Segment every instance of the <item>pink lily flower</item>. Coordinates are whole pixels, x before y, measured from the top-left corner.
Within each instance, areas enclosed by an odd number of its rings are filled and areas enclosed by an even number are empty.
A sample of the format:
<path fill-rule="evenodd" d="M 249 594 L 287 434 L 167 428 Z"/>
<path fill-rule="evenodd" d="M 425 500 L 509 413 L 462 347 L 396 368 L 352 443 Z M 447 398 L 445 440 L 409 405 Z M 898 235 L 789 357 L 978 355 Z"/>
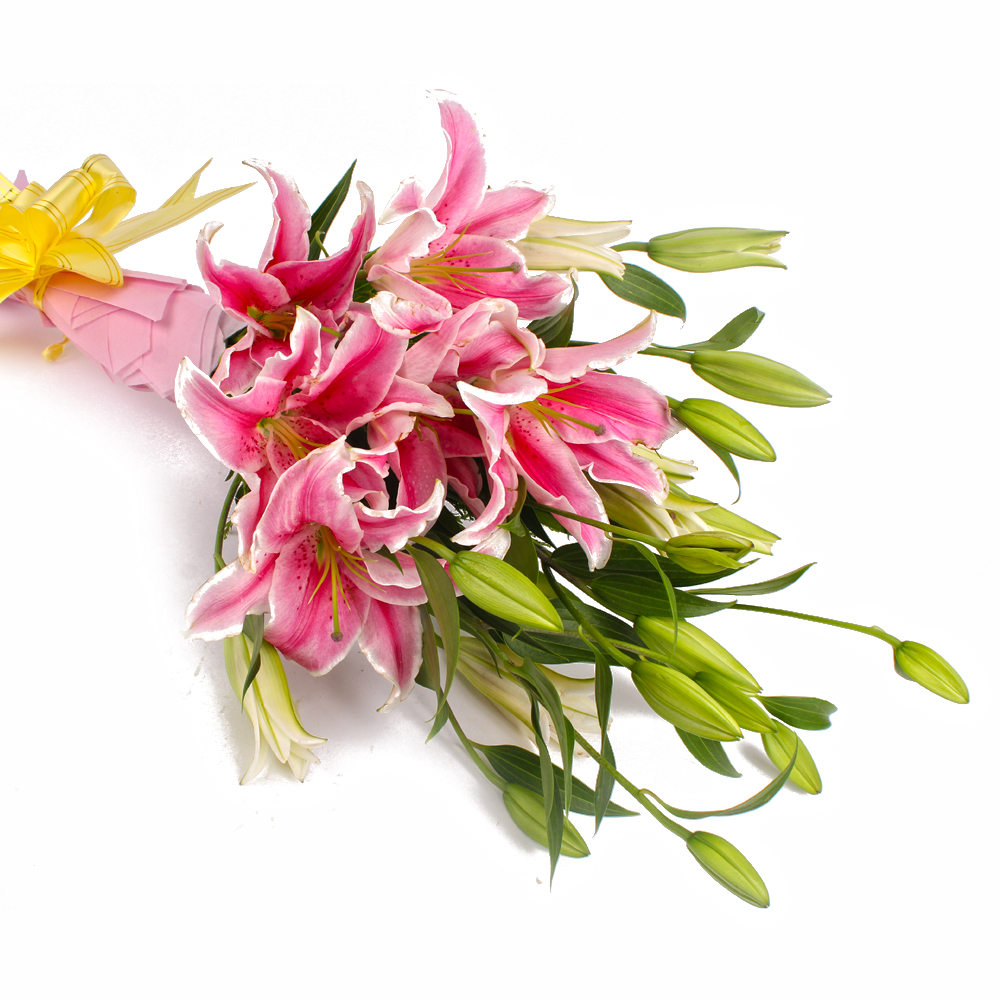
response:
<path fill-rule="evenodd" d="M 269 339 L 285 340 L 295 321 L 296 306 L 304 306 L 331 330 L 339 330 L 351 301 L 355 279 L 373 237 L 375 224 L 371 190 L 361 181 L 357 185 L 361 200 L 361 211 L 352 228 L 347 247 L 324 259 L 308 261 L 311 215 L 293 180 L 272 165 L 249 159 L 248 164 L 258 170 L 270 186 L 273 196 L 273 225 L 256 269 L 226 261 L 217 262 L 211 253 L 210 241 L 222 225 L 212 222 L 203 229 L 197 243 L 197 255 L 204 279 L 221 306 L 248 326 L 248 336 L 235 345 L 223 376 L 233 384 L 222 384 L 227 391 L 242 391 L 266 359 Z M 265 340 L 263 358 L 254 335 Z"/>
<path fill-rule="evenodd" d="M 239 634 L 246 614 L 267 612 L 270 616 L 263 635 L 272 645 L 314 674 L 326 673 L 344 658 L 355 641 L 374 667 L 394 684 L 383 710 L 391 708 L 411 691 L 421 658 L 421 627 L 417 607 L 427 600 L 412 558 L 403 552 L 390 559 L 376 552 L 397 553 L 411 538 L 422 534 L 440 513 L 445 491 L 440 482 L 426 503 L 415 509 L 402 506 L 388 509 L 379 471 L 385 458 L 352 448 L 342 439 L 312 452 L 281 476 L 254 534 L 255 572 L 235 560 L 197 591 L 188 609 L 188 625 L 194 637 L 211 640 Z M 369 506 L 354 497 L 374 498 L 380 493 L 386 506 Z"/>
<path fill-rule="evenodd" d="M 548 349 L 528 331 L 520 329 L 520 337 L 527 343 L 519 360 L 498 371 L 488 351 L 481 350 L 475 337 L 459 350 L 457 391 L 479 425 L 491 481 L 491 499 L 485 510 L 453 541 L 475 545 L 495 532 L 509 512 L 518 475 L 524 476 L 529 494 L 543 503 L 606 522 L 605 508 L 590 479 L 633 486 L 657 500 L 665 499 L 667 484 L 655 464 L 635 454 L 631 446 L 639 443 L 655 449 L 681 427 L 672 417 L 664 396 L 637 379 L 589 370 L 615 365 L 652 341 L 656 317 L 652 314 L 630 332 L 605 343 L 589 346 Z M 602 530 L 565 518 L 557 518 L 585 549 L 593 569 L 602 566 L 610 555 L 611 543 Z M 488 326 L 483 329 L 485 341 L 495 340 L 498 333 Z"/>
<path fill-rule="evenodd" d="M 550 315 L 559 309 L 570 287 L 567 278 L 554 274 L 528 275 L 523 256 L 511 243 L 524 237 L 531 223 L 548 214 L 555 200 L 548 192 L 517 183 L 495 190 L 486 188 L 485 150 L 473 118 L 460 104 L 450 100 L 440 100 L 441 122 L 448 148 L 444 170 L 429 193 L 413 178 L 403 182 L 379 221 L 384 224 L 407 217 L 365 264 L 368 281 L 377 288 L 389 290 L 402 297 L 417 299 L 422 285 L 441 295 L 459 309 L 485 297 L 508 299 L 516 303 L 522 316 L 529 319 Z M 402 277 L 411 294 L 403 295 L 399 278 L 391 278 L 391 271 Z"/>

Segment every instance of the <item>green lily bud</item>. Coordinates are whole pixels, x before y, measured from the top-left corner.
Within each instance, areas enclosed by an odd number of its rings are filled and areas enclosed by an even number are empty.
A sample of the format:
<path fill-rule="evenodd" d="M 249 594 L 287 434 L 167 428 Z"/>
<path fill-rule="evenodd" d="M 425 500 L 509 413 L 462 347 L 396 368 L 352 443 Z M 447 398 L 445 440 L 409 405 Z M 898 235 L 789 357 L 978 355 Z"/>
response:
<path fill-rule="evenodd" d="M 537 793 L 518 784 L 508 783 L 503 790 L 503 801 L 510 815 L 519 828 L 529 837 L 544 847 L 548 847 L 548 842 L 544 801 L 543 797 Z M 570 857 L 587 857 L 590 852 L 584 840 L 570 821 L 564 820 L 562 845 L 560 855 Z"/>
<path fill-rule="evenodd" d="M 810 407 L 824 404 L 829 401 L 830 394 L 796 370 L 764 357 L 744 352 L 730 351 L 697 350 L 691 356 L 691 369 L 703 379 L 731 396 L 750 401 L 788 407 Z"/>
<path fill-rule="evenodd" d="M 699 438 L 745 459 L 768 462 L 775 461 L 776 456 L 773 448 L 763 435 L 744 417 L 723 403 L 708 399 L 692 398 L 684 400 L 677 408 L 672 408 L 677 417 L 691 429 Z"/>
<path fill-rule="evenodd" d="M 933 693 L 947 700 L 962 704 L 969 703 L 969 690 L 962 678 L 946 660 L 933 650 L 922 644 L 910 641 L 905 641 L 894 647 L 895 669 L 898 674 L 909 680 L 914 681 Z"/>
<path fill-rule="evenodd" d="M 753 551 L 763 554 L 771 554 L 772 546 L 780 537 L 757 525 L 722 507 L 717 506 L 703 512 L 700 517 L 714 529 L 742 539 L 752 546 Z"/>
<path fill-rule="evenodd" d="M 681 729 L 707 739 L 726 741 L 737 740 L 742 736 L 739 725 L 720 704 L 684 673 L 674 668 L 639 659 L 631 665 L 633 681 L 644 699 L 657 714 Z"/>
<path fill-rule="evenodd" d="M 723 706 L 742 728 L 761 733 L 772 733 L 777 730 L 774 722 L 764 709 L 745 693 L 714 672 L 708 671 L 696 674 L 693 680 Z"/>
<path fill-rule="evenodd" d="M 684 569 L 697 574 L 711 574 L 723 569 L 742 569 L 739 559 L 751 550 L 751 546 L 742 540 L 721 532 L 692 532 L 669 539 L 665 547 L 665 555 Z"/>
<path fill-rule="evenodd" d="M 738 897 L 751 904 L 763 908 L 768 907 L 770 902 L 768 892 L 764 882 L 745 856 L 732 844 L 720 836 L 704 831 L 696 831 L 686 841 L 687 847 L 698 862 L 713 878 Z"/>
<path fill-rule="evenodd" d="M 762 741 L 765 752 L 774 765 L 783 771 L 791 759 L 798 740 L 798 749 L 795 766 L 791 772 L 790 779 L 804 790 L 812 794 L 819 794 L 822 789 L 822 781 L 812 757 L 799 736 L 780 721 L 772 720 L 777 730 L 773 733 L 762 733 Z"/>
<path fill-rule="evenodd" d="M 513 566 L 493 556 L 469 551 L 460 551 L 451 558 L 449 566 L 453 581 L 471 601 L 489 613 L 523 626 L 551 631 L 561 631 L 563 627 L 561 619 L 552 604 L 538 588 Z"/>
<path fill-rule="evenodd" d="M 671 664 L 692 678 L 698 672 L 709 671 L 719 674 L 737 688 L 755 694 L 760 692 L 761 688 L 749 671 L 727 650 L 707 634 L 686 620 L 677 620 L 677 640 L 674 646 L 674 620 L 641 615 L 633 625 L 645 644 L 670 660 Z"/>
<path fill-rule="evenodd" d="M 780 240 L 788 232 L 738 228 L 702 228 L 660 235 L 649 240 L 647 252 L 651 259 L 663 265 L 687 272 L 712 272 L 748 266 L 767 266 L 785 268 L 784 264 L 770 256 L 780 248 Z"/>

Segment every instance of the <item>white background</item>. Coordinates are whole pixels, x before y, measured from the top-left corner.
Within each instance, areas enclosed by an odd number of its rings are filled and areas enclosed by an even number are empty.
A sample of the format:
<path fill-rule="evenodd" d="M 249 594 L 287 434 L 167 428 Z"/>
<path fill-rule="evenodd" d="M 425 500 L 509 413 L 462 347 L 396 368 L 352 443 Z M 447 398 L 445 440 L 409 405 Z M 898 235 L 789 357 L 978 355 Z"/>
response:
<path fill-rule="evenodd" d="M 524 839 L 448 733 L 423 746 L 430 703 L 422 691 L 388 717 L 374 714 L 389 686 L 356 656 L 320 680 L 289 670 L 306 728 L 329 739 L 303 786 L 279 772 L 240 788 L 251 745 L 216 648 L 182 637 L 183 606 L 207 575 L 224 473 L 165 401 L 116 386 L 72 348 L 54 365 L 39 358 L 51 335 L 7 323 L 0 337 L 4 437 L 3 714 L 3 980 L 9 996 L 210 997 L 583 996 L 982 996 L 995 899 L 996 533 L 996 163 L 992 20 L 985 4 L 613 4 L 447 5 L 227 4 L 212 0 L 123 15 L 55 5 L 6 29 L 2 171 L 50 183 L 94 151 L 110 154 L 139 190 L 139 211 L 153 207 L 209 156 L 206 190 L 252 179 L 243 157 L 269 158 L 293 174 L 314 207 L 354 157 L 380 208 L 407 174 L 435 180 L 444 150 L 428 88 L 453 90 L 485 129 L 491 184 L 517 179 L 555 185 L 559 215 L 634 220 L 635 239 L 701 225 L 789 228 L 780 257 L 790 268 L 665 276 L 688 301 L 689 322 L 662 321 L 659 343 L 699 341 L 751 304 L 769 314 L 748 348 L 799 368 L 834 394 L 830 406 L 802 411 L 736 404 L 776 445 L 778 465 L 745 463 L 741 512 L 784 536 L 758 579 L 819 560 L 802 582 L 769 603 L 881 626 L 939 649 L 967 678 L 973 703 L 955 707 L 894 675 L 889 647 L 861 635 L 737 612 L 703 621 L 775 693 L 823 696 L 841 706 L 830 731 L 805 735 L 826 784 L 817 798 L 787 790 L 759 813 L 695 824 L 733 839 L 766 878 L 774 905 L 760 912 L 727 895 L 650 817 L 606 821 L 586 861 L 563 860 L 550 893 L 545 853 Z M 622 682 L 614 708 L 616 747 L 624 772 L 685 808 L 720 808 L 749 796 L 774 773 L 755 749 L 733 755 L 746 776 L 738 782 L 702 770 Z M 215 241 L 221 255 L 253 265 L 270 223 L 262 184 L 208 213 L 227 224 Z M 197 279 L 192 246 L 201 219 L 126 252 L 124 266 Z M 578 307 L 581 334 L 610 337 L 632 326 L 640 314 L 588 280 Z M 630 369 L 676 397 L 720 395 L 677 364 L 649 358 Z M 701 461 L 699 493 L 731 501 L 733 485 L 696 443 L 678 439 L 669 453 Z M 511 734 L 481 722 L 473 732 L 502 741 Z M 357 210 L 353 194 L 340 219 L 341 233 Z"/>

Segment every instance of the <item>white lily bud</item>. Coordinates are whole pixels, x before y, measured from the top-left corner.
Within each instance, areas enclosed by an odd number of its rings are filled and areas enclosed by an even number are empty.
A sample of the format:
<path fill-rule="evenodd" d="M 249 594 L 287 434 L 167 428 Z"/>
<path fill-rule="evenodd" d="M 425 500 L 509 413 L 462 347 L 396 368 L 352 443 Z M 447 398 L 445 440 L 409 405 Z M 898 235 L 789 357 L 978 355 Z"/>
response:
<path fill-rule="evenodd" d="M 244 785 L 259 774 L 271 755 L 289 766 L 296 778 L 303 782 L 310 763 L 318 761 L 309 748 L 322 745 L 327 739 L 311 735 L 303 728 L 293 705 L 280 655 L 274 647 L 264 641 L 260 651 L 260 669 L 247 691 L 243 708 L 254 729 L 254 758 L 240 782 Z M 250 665 L 251 648 L 244 634 L 224 639 L 225 660 L 228 677 L 237 697 L 241 695 Z"/>
<path fill-rule="evenodd" d="M 485 645 L 478 640 L 462 635 L 457 663 L 458 671 L 478 692 L 486 697 L 518 726 L 530 740 L 534 740 L 535 736 L 531 724 L 531 701 L 524 689 L 509 672 L 495 665 Z M 539 668 L 552 683 L 559 694 L 564 714 L 578 731 L 593 734 L 601 732 L 596 711 L 593 678 L 581 679 L 571 678 L 540 664 Z M 553 740 L 558 743 L 558 736 L 545 709 L 540 709 L 540 722 L 546 741 Z M 506 654 L 519 664 L 521 660 L 513 654 Z"/>
<path fill-rule="evenodd" d="M 669 483 L 679 483 L 692 480 L 698 468 L 692 461 L 672 459 L 661 455 L 657 452 L 643 445 L 631 445 L 633 454 L 650 462 L 658 467 Z"/>
<path fill-rule="evenodd" d="M 672 487 L 665 500 L 659 503 L 653 501 L 644 493 L 630 486 L 592 481 L 593 486 L 602 500 L 608 517 L 625 527 L 661 538 L 671 538 L 692 532 L 703 532 L 712 530 L 699 514 L 716 506 L 713 502 L 692 497 Z"/>
<path fill-rule="evenodd" d="M 621 278 L 625 272 L 624 262 L 617 252 L 609 248 L 608 244 L 619 242 L 628 236 L 631 220 L 604 222 L 590 222 L 547 216 L 530 224 L 526 237 L 513 244 L 525 258 L 527 268 L 534 270 L 566 271 L 572 268 L 582 271 L 597 271 Z"/>

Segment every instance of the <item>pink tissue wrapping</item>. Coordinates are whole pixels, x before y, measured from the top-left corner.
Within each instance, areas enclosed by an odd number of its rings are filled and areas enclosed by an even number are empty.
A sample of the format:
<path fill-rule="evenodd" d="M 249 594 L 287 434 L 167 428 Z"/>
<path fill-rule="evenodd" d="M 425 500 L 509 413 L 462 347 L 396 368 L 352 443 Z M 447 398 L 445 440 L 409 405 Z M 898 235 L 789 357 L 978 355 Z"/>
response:
<path fill-rule="evenodd" d="M 178 278 L 124 270 L 124 285 L 117 287 L 100 284 L 74 274 L 62 273 L 51 280 L 42 301 L 42 316 L 96 363 L 114 380 L 143 391 L 152 391 L 172 401 L 177 368 L 184 357 L 189 357 L 199 368 L 211 372 L 222 353 L 223 339 L 243 325 L 223 311 L 204 290 Z"/>

